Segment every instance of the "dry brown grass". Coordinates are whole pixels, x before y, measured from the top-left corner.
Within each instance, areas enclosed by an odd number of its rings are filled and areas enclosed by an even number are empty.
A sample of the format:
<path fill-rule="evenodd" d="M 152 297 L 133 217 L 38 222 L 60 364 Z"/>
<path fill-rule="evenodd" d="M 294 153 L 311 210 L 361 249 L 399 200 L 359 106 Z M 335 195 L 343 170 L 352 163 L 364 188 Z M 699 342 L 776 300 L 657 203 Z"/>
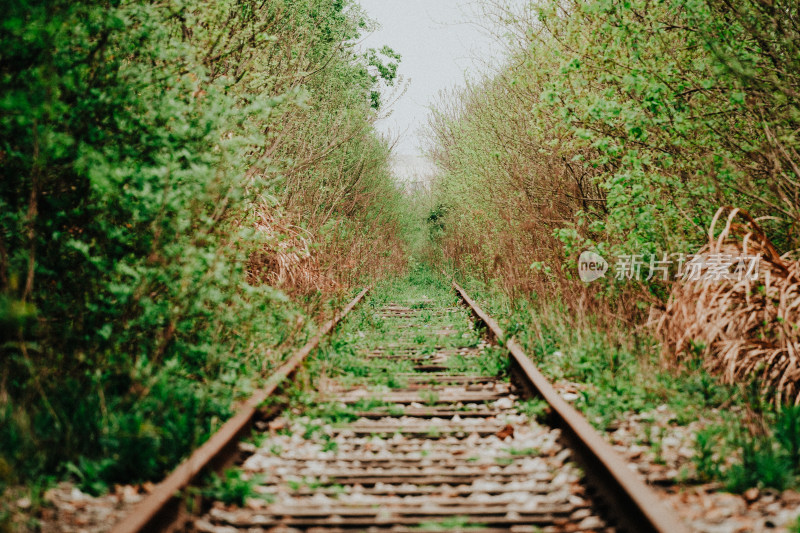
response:
<path fill-rule="evenodd" d="M 336 226 L 328 226 L 327 232 L 320 229 L 306 229 L 290 221 L 301 217 L 279 213 L 264 202 L 257 210 L 254 229 L 263 235 L 261 248 L 249 256 L 248 271 L 250 283 L 271 285 L 293 296 L 314 297 L 304 299 L 307 312 L 314 314 L 325 300 L 354 286 L 363 284 L 366 279 L 377 279 L 392 273 L 402 272 L 406 265 L 406 256 L 402 242 L 398 236 L 399 228 L 383 219 L 381 226 L 356 224 L 341 219 L 337 225 L 351 224 L 351 231 L 338 231 Z"/>
<path fill-rule="evenodd" d="M 758 278 L 754 280 L 747 276 L 731 276 L 726 279 L 703 279 L 678 281 L 674 286 L 666 307 L 657 318 L 657 332 L 664 342 L 665 356 L 669 362 L 680 361 L 694 354 L 702 355 L 705 369 L 721 376 L 725 383 L 742 383 L 757 378 L 766 397 L 778 403 L 800 403 L 800 261 L 790 259 L 788 254 L 781 256 L 752 217 L 740 210 L 728 208 L 718 210 L 709 231 L 709 243 L 698 251 L 705 259 L 713 254 L 760 255 Z M 714 238 L 715 227 L 724 213 L 728 213 L 726 223 L 720 234 Z"/>
<path fill-rule="evenodd" d="M 313 237 L 309 232 L 274 215 L 267 206 L 262 206 L 255 224 L 256 231 L 264 234 L 263 242 L 268 243 L 258 252 L 251 255 L 248 270 L 251 283 L 264 283 L 279 287 L 291 293 L 307 293 L 315 291 L 326 293 L 334 291 L 339 284 L 322 270 L 318 256 L 311 252 Z"/>

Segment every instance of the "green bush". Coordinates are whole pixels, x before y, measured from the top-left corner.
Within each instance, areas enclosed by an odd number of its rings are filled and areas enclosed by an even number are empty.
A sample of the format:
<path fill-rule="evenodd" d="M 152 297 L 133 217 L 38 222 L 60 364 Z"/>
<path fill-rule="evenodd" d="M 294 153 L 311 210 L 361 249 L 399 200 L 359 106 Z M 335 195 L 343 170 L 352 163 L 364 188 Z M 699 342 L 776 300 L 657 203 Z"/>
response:
<path fill-rule="evenodd" d="M 95 492 L 104 484 L 159 478 L 230 414 L 233 401 L 249 390 L 251 379 L 269 371 L 285 348 L 308 329 L 302 309 L 281 290 L 293 283 L 278 276 L 276 255 L 290 253 L 297 226 L 331 250 L 354 249 L 361 253 L 392 248 L 397 240 L 373 239 L 359 248 L 358 239 L 376 225 L 391 233 L 398 200 L 388 172 L 388 146 L 370 127 L 380 101 L 374 93 L 381 82 L 393 83 L 398 56 L 388 49 L 357 55 L 351 42 L 371 24 L 351 1 L 227 0 L 210 4 L 179 0 L 158 3 L 13 0 L 0 5 L 0 336 L 0 461 L 13 469 L 0 483 L 25 481 L 43 473 L 71 472 Z M 381 267 L 377 262 L 342 265 L 351 282 Z"/>
<path fill-rule="evenodd" d="M 507 66 L 444 102 L 431 121 L 432 155 L 443 171 L 435 186 L 439 207 L 431 211 L 432 228 L 442 235 L 445 256 L 459 267 L 503 280 L 509 293 L 544 292 L 575 279 L 574 262 L 581 251 L 592 246 L 609 260 L 618 255 L 641 254 L 645 262 L 664 253 L 694 253 L 707 239 L 708 227 L 717 209 L 730 204 L 762 219 L 769 237 L 782 252 L 797 248 L 798 198 L 799 140 L 796 133 L 800 121 L 798 29 L 796 2 L 780 1 L 767 4 L 753 0 L 681 0 L 666 2 L 593 0 L 588 2 L 552 0 L 528 7 L 523 17 L 503 16 L 502 20 L 517 37 Z M 652 295 L 648 302 L 667 296 L 662 282 L 642 283 Z"/>

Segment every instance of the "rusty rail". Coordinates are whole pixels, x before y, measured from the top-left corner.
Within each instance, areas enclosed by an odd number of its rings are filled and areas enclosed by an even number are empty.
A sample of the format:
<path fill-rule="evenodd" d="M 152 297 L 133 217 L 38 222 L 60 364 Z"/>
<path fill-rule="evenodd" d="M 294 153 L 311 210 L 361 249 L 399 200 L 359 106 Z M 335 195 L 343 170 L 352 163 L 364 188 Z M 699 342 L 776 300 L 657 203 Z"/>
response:
<path fill-rule="evenodd" d="M 662 503 L 655 491 L 632 472 L 626 463 L 580 413 L 562 398 L 526 355 L 521 347 L 513 338 L 505 339 L 505 334 L 496 322 L 474 302 L 454 280 L 453 285 L 460 297 L 471 309 L 477 319 L 484 323 L 493 337 L 499 342 L 504 342 L 516 370 L 529 389 L 547 402 L 550 407 L 553 425 L 559 428 L 575 454 L 575 458 L 583 468 L 589 483 L 597 489 L 597 496 L 610 506 L 614 516 L 625 530 L 638 533 L 688 533 L 688 529 L 679 518 Z"/>
<path fill-rule="evenodd" d="M 235 451 L 238 440 L 251 426 L 257 415 L 259 406 L 274 393 L 282 382 L 294 373 L 306 357 L 318 346 L 321 341 L 363 298 L 371 288 L 371 286 L 361 291 L 345 308 L 324 324 L 318 333 L 304 346 L 290 357 L 267 381 L 266 386 L 253 394 L 238 410 L 234 416 L 221 427 L 201 446 L 186 459 L 145 498 L 133 507 L 127 515 L 111 529 L 111 533 L 136 533 L 144 531 L 158 531 L 167 529 L 179 519 L 180 511 L 180 502 L 179 493 L 196 479 L 202 472 L 221 464 Z"/>

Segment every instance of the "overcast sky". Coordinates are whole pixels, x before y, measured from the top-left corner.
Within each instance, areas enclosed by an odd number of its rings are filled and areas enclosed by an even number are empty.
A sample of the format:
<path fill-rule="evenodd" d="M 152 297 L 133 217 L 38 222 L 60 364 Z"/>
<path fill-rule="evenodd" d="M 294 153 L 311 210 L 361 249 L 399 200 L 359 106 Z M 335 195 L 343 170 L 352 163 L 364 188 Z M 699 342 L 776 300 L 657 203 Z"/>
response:
<path fill-rule="evenodd" d="M 380 29 L 365 38 L 362 44 L 363 48 L 379 48 L 386 44 L 403 56 L 399 72 L 409 84 L 407 92 L 393 107 L 392 115 L 378 123 L 378 130 L 401 136 L 395 152 L 402 155 L 418 155 L 421 147 L 419 130 L 427 121 L 428 108 L 436 102 L 439 91 L 463 84 L 466 75 L 474 76 L 487 70 L 487 62 L 502 56 L 501 47 L 484 29 L 472 3 L 464 0 L 358 0 L 367 13 L 381 25 Z"/>

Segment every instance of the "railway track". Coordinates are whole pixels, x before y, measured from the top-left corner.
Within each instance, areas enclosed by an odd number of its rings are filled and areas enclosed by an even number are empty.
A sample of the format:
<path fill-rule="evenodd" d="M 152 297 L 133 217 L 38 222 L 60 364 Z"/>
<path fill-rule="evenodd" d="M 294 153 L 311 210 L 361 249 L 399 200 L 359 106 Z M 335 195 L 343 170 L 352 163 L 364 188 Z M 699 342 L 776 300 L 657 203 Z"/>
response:
<path fill-rule="evenodd" d="M 664 510 L 648 488 L 633 475 L 583 419 L 554 392 L 512 340 L 502 349 L 480 338 L 467 309 L 422 296 L 411 299 L 397 299 L 374 308 L 337 350 L 313 363 L 321 374 L 317 396 L 290 407 L 276 418 L 255 422 L 256 438 L 238 444 L 237 479 L 245 480 L 249 496 L 236 504 L 205 498 L 197 514 L 182 521 L 180 530 L 201 533 L 231 533 L 265 531 L 341 532 L 346 531 L 461 531 L 569 532 L 656 531 L 678 533 L 686 529 Z M 490 337 L 502 339 L 502 331 L 454 284 Z"/>

